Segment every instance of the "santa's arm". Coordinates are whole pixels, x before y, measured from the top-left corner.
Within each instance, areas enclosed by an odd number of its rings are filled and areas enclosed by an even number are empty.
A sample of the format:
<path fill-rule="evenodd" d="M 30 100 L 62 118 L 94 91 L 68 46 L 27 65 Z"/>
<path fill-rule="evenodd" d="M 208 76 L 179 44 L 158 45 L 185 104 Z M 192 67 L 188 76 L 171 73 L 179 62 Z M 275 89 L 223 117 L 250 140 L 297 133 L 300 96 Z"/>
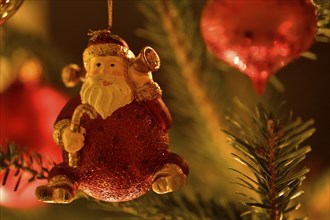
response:
<path fill-rule="evenodd" d="M 79 104 L 81 104 L 81 100 L 80 96 L 76 96 L 68 101 L 59 114 L 54 124 L 54 127 L 53 138 L 55 142 L 58 146 L 63 147 L 62 135 L 65 128 L 66 128 L 69 126 L 70 126 L 72 116 L 74 111 Z"/>
<path fill-rule="evenodd" d="M 136 89 L 135 90 L 135 99 L 140 103 L 145 106 L 145 107 L 149 112 L 155 120 L 160 127 L 165 130 L 169 129 L 171 125 L 172 121 L 172 119 L 169 111 L 165 104 L 162 100 L 161 98 L 162 92 L 158 84 L 153 81 L 151 81 Z"/>

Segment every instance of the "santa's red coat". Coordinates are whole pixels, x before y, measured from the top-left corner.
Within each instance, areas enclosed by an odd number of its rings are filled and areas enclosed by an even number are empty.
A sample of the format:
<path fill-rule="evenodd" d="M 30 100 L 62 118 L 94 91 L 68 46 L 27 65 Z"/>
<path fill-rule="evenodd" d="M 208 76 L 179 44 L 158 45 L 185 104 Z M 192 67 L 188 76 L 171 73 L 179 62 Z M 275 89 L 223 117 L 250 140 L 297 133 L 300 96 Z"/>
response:
<path fill-rule="evenodd" d="M 151 189 L 152 177 L 155 172 L 167 163 L 174 163 L 181 167 L 184 173 L 187 174 L 189 169 L 187 163 L 180 156 L 169 152 L 169 142 L 168 131 L 171 121 L 170 114 L 161 99 L 156 99 L 139 103 L 135 101 L 117 110 L 110 116 L 104 120 L 100 116 L 92 121 L 86 114 L 81 118 L 81 126 L 86 129 L 84 147 L 79 151 L 80 157 L 80 164 L 78 168 L 72 168 L 68 166 L 67 152 L 63 151 L 64 162 L 53 169 L 50 174 L 49 178 L 59 174 L 68 176 L 75 186 L 75 190 L 79 189 L 91 196 L 97 199 L 106 201 L 115 202 L 131 200 L 144 194 Z M 71 119 L 75 109 L 81 102 L 80 95 L 69 101 L 59 115 L 56 121 L 57 122 L 63 119 Z"/>

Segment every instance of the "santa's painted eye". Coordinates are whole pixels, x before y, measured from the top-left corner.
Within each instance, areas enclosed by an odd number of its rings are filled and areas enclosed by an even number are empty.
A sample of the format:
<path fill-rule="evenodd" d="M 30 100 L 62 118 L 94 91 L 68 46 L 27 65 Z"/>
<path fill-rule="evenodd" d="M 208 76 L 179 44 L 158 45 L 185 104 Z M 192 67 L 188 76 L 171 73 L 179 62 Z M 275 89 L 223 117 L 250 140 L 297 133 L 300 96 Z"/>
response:
<path fill-rule="evenodd" d="M 113 67 L 116 65 L 114 64 L 109 65 L 112 67 Z"/>
<path fill-rule="evenodd" d="M 101 63 L 97 63 L 96 66 L 99 67 L 101 66 Z"/>

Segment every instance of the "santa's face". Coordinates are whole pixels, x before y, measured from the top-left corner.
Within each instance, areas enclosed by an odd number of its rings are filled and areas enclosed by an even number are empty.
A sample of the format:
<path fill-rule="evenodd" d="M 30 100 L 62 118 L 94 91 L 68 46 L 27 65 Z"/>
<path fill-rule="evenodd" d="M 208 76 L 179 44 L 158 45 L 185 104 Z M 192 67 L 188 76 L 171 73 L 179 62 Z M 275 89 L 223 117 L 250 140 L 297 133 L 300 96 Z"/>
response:
<path fill-rule="evenodd" d="M 87 70 L 86 79 L 82 86 L 80 93 L 82 101 L 82 103 L 86 103 L 92 105 L 95 109 L 102 117 L 104 119 L 111 115 L 115 111 L 119 108 L 128 104 L 132 101 L 132 93 L 130 88 L 126 81 L 125 76 L 125 72 L 127 72 L 127 68 L 125 63 L 123 59 L 119 57 L 115 56 L 98 56 L 90 59 L 86 67 Z"/>

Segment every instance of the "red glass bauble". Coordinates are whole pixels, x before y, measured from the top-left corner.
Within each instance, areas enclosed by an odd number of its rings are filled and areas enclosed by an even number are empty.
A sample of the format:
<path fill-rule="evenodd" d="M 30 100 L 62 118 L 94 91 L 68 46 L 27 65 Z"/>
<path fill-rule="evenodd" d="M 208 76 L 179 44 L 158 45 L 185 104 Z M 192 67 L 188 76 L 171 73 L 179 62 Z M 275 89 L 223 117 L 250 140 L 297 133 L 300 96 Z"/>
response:
<path fill-rule="evenodd" d="M 250 77 L 254 86 L 259 94 L 263 93 L 266 82 L 271 75 L 294 59 L 298 57 L 301 53 L 309 48 L 313 42 L 316 31 L 316 11 L 314 6 L 310 0 L 209 0 L 206 5 L 203 11 L 201 21 L 201 29 L 202 35 L 207 46 L 214 55 L 242 72 Z"/>
<path fill-rule="evenodd" d="M 7 141 L 11 141 L 20 146 L 25 147 L 31 152 L 37 152 L 42 155 L 46 155 L 44 159 L 58 163 L 62 160 L 62 151 L 54 142 L 52 138 L 53 125 L 58 113 L 65 103 L 67 98 L 59 92 L 50 87 L 38 85 L 29 85 L 17 82 L 4 92 L 0 94 L 0 144 L 2 148 L 6 146 Z M 10 172 L 5 185 L 0 188 L 0 202 L 1 206 L 13 208 L 31 208 L 43 204 L 35 198 L 34 192 L 37 185 L 44 184 L 47 180 L 36 180 L 29 184 L 27 180 L 31 177 L 29 173 L 25 173 L 22 177 L 18 190 L 14 191 L 15 185 L 19 177 L 14 175 L 14 170 Z M 3 180 L 3 172 L 1 175 L 1 183 Z"/>

